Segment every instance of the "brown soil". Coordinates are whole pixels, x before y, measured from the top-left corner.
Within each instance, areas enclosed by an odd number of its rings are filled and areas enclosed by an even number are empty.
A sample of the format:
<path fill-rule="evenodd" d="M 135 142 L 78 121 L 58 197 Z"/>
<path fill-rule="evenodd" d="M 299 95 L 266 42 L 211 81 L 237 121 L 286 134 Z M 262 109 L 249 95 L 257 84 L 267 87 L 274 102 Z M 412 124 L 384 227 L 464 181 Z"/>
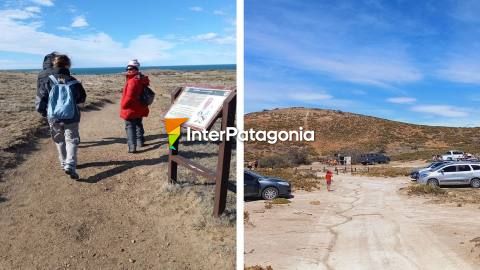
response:
<path fill-rule="evenodd" d="M 156 269 L 160 266 L 166 269 L 234 269 L 235 259 L 235 196 L 229 191 L 226 215 L 217 220 L 211 216 L 213 208 L 213 186 L 200 184 L 205 181 L 197 178 L 180 168 L 179 180 L 183 183 L 175 185 L 168 184 L 166 175 L 168 154 L 161 116 L 169 104 L 169 94 L 175 86 L 187 83 L 234 84 L 234 72 L 209 71 L 192 73 L 164 72 L 150 73 L 153 87 L 158 96 L 151 110 L 151 115 L 145 121 L 147 145 L 136 155 L 126 154 L 124 123 L 118 116 L 118 106 L 116 102 L 83 114 L 80 129 L 82 142 L 80 146 L 78 172 L 82 179 L 78 181 L 71 180 L 60 170 L 54 145 L 49 138 L 38 138 L 36 142 L 18 147 L 13 152 L 22 156 L 25 161 L 16 164 L 15 168 L 7 170 L 0 185 L 0 269 Z M 181 144 L 181 151 L 207 167 L 215 168 L 217 144 Z M 86 87 L 90 99 L 98 89 Z M 232 161 L 231 180 L 235 174 L 235 157 Z M 9 141 L 10 134 L 2 131 L 2 139 Z M 96 81 L 105 79 L 116 80 L 106 76 L 99 76 Z M 28 100 L 32 101 L 34 92 L 30 89 Z M 117 91 L 113 100 L 120 99 Z M 35 76 L 25 75 L 31 81 Z M 7 125 L 14 130 L 16 125 Z M 25 119 L 32 114 L 25 113 Z"/>

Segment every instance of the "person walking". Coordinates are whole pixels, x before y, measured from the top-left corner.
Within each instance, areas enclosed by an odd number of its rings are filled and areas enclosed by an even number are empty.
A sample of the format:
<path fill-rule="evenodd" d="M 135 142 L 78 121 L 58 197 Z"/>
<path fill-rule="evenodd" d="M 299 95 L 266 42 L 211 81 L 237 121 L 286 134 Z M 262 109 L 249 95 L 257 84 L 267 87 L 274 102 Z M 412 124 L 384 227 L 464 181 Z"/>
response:
<path fill-rule="evenodd" d="M 333 190 L 331 190 L 331 185 L 333 177 L 333 175 L 332 171 L 328 170 L 327 171 L 325 176 L 327 187 L 327 189 L 329 192 Z"/>
<path fill-rule="evenodd" d="M 134 153 L 137 151 L 137 147 L 143 147 L 145 142 L 144 136 L 143 117 L 147 117 L 149 113 L 148 105 L 141 102 L 141 96 L 144 90 L 144 88 L 149 86 L 149 77 L 144 75 L 139 71 L 140 65 L 137 59 L 129 60 L 126 70 L 126 81 L 121 100 L 120 117 L 125 120 L 125 128 L 127 137 L 128 151 L 130 153 Z"/>
<path fill-rule="evenodd" d="M 46 61 L 51 61 L 53 67 L 46 76 L 39 76 L 36 101 L 36 110 L 43 116 L 47 118 L 50 128 L 52 138 L 56 145 L 61 167 L 72 179 L 80 179 L 76 171 L 78 146 L 80 142 L 79 128 L 80 116 L 80 111 L 77 105 L 85 102 L 86 98 L 86 93 L 81 83 L 70 75 L 71 59 L 66 55 L 56 53 L 44 58 L 44 68 Z"/>

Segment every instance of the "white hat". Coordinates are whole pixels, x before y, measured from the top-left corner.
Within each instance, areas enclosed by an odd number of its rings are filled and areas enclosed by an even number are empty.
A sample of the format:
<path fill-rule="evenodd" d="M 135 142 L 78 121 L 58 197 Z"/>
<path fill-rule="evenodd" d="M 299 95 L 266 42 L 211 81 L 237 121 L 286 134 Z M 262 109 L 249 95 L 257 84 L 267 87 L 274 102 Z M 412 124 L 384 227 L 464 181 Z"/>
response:
<path fill-rule="evenodd" d="M 129 61 L 127 66 L 134 66 L 138 68 L 140 67 L 140 64 L 137 59 L 133 59 Z"/>

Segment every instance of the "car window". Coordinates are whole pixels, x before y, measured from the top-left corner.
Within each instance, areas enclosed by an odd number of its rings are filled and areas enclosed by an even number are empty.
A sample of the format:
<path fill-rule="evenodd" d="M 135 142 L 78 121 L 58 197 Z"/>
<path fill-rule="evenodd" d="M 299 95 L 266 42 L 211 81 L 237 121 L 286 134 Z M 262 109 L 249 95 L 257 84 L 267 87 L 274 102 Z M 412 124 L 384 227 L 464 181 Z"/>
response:
<path fill-rule="evenodd" d="M 445 155 L 450 155 L 452 153 L 450 152 L 446 152 Z"/>
<path fill-rule="evenodd" d="M 452 153 L 458 155 L 460 154 L 463 154 L 463 152 L 460 152 L 456 151 Z"/>
<path fill-rule="evenodd" d="M 442 171 L 447 172 L 455 172 L 456 170 L 456 166 L 448 166 L 442 169 L 444 170 Z"/>
<path fill-rule="evenodd" d="M 469 165 L 458 165 L 458 171 L 471 171 L 471 169 Z"/>
<path fill-rule="evenodd" d="M 473 170 L 476 171 L 480 171 L 480 165 L 472 165 Z"/>
<path fill-rule="evenodd" d="M 480 170 L 480 165 L 471 165 L 474 171 L 475 170 Z"/>

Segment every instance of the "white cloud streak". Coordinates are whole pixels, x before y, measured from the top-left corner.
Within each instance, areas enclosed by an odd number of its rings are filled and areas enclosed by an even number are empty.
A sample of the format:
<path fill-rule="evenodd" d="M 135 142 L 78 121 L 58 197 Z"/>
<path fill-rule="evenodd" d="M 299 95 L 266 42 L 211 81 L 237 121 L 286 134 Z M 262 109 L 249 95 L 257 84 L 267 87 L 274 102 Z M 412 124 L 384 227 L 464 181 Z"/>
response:
<path fill-rule="evenodd" d="M 44 6 L 48 6 L 49 7 L 54 6 L 54 4 L 52 0 L 32 0 L 33 3 Z"/>
<path fill-rule="evenodd" d="M 198 6 L 194 6 L 189 8 L 191 11 L 198 12 L 202 12 L 204 9 L 202 7 Z"/>
<path fill-rule="evenodd" d="M 407 97 L 394 97 L 392 98 L 388 98 L 386 101 L 390 103 L 401 104 L 411 104 L 416 102 L 416 100 L 415 98 Z"/>
<path fill-rule="evenodd" d="M 419 106 L 414 106 L 410 109 L 415 112 L 426 113 L 426 114 L 439 116 L 455 118 L 462 117 L 468 117 L 469 115 L 468 111 L 465 109 L 460 109 L 453 106 L 447 105 L 417 105 Z"/>
<path fill-rule="evenodd" d="M 83 16 L 78 16 L 74 18 L 72 22 L 71 27 L 77 28 L 81 28 L 85 27 L 89 25 L 85 17 L 82 15 Z"/>

